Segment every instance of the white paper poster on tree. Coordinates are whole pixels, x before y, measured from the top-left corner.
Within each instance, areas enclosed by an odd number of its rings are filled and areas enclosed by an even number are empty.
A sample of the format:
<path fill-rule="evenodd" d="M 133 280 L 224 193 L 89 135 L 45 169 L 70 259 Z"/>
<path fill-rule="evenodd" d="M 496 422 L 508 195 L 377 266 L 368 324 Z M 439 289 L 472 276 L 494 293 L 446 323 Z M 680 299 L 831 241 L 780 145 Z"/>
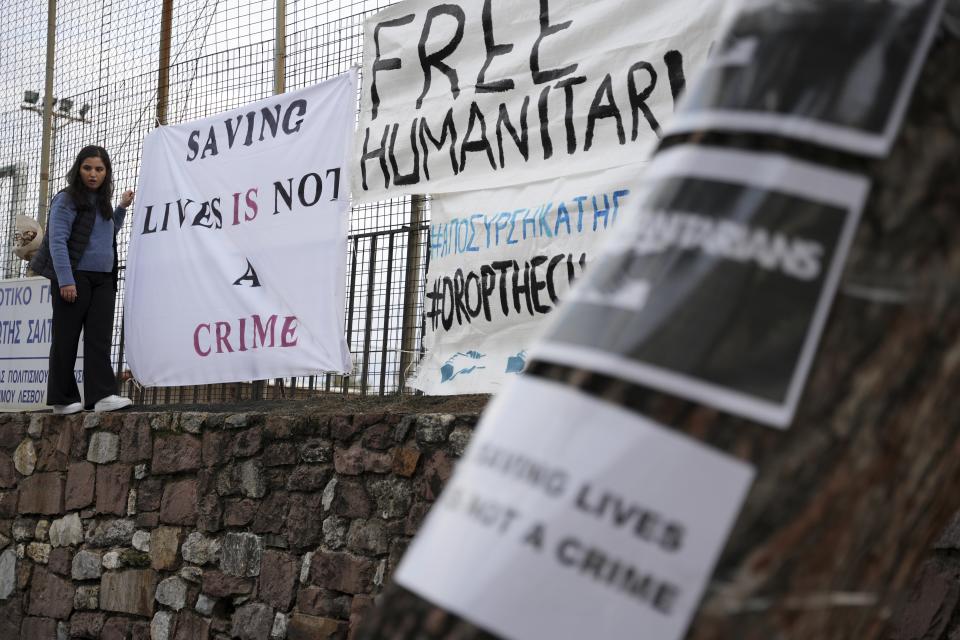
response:
<path fill-rule="evenodd" d="M 559 384 L 523 375 L 496 396 L 446 487 L 409 548 L 393 577 L 398 583 L 501 637 L 513 640 L 653 639 L 681 640 L 753 480 L 752 466 L 648 419 Z"/>
<path fill-rule="evenodd" d="M 654 144 L 688 78 L 702 66 L 721 21 L 722 0 L 672 0 L 668 2 L 637 2 L 630 0 L 475 0 L 466 2 L 406 0 L 373 15 L 365 23 L 363 87 L 354 162 L 354 199 L 370 202 L 403 193 L 436 193 L 505 186 L 621 165 L 644 158 Z"/>
<path fill-rule="evenodd" d="M 355 70 L 315 86 L 263 100 L 209 118 L 156 129 L 145 139 L 128 262 L 125 302 L 125 349 L 133 374 L 144 385 L 159 386 L 215 383 L 313 374 L 319 371 L 349 372 L 350 358 L 343 331 L 346 242 L 349 220 L 349 158 L 356 94 L 356 75 Z"/>
<path fill-rule="evenodd" d="M 572 284 L 584 273 L 603 241 L 637 213 L 638 189 L 643 163 L 500 189 L 441 194 L 431 202 L 430 261 L 426 281 L 424 316 L 424 355 L 417 368 L 414 386 L 431 395 L 495 392 L 524 368 L 529 350 L 546 317 L 565 299 Z"/>

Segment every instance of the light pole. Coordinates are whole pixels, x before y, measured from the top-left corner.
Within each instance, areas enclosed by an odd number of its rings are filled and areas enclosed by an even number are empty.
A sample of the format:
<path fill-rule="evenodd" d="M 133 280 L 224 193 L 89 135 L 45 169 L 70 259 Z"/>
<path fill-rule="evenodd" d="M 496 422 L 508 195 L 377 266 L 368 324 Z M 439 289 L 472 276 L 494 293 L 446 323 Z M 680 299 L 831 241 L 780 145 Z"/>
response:
<path fill-rule="evenodd" d="M 27 90 L 24 94 L 21 109 L 39 114 L 43 118 L 48 108 L 51 117 L 50 121 L 44 120 L 45 125 L 49 121 L 50 130 L 49 147 L 41 150 L 41 172 L 40 199 L 38 211 L 38 221 L 42 227 L 46 221 L 46 198 L 49 179 L 48 173 L 50 166 L 54 165 L 56 149 L 56 134 L 59 129 L 66 126 L 72 122 L 88 123 L 87 115 L 91 108 L 89 104 L 85 103 L 79 108 L 76 115 L 71 112 L 74 105 L 74 100 L 70 98 L 63 98 L 51 97 L 49 101 L 49 107 L 44 103 L 41 107 L 39 91 Z M 63 124 L 56 124 L 59 119 Z M 57 105 L 56 111 L 52 108 Z"/>

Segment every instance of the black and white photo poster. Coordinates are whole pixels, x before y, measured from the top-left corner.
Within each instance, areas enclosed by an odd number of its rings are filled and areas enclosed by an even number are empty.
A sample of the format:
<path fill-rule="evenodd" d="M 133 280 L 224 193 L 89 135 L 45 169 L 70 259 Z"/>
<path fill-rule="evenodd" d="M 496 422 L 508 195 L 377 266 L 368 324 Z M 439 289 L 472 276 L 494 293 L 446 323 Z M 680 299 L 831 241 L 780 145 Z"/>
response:
<path fill-rule="evenodd" d="M 731 24 L 666 129 L 669 134 L 709 129 L 741 131 L 780 135 L 864 155 L 881 156 L 889 152 L 942 14 L 943 0 L 816 0 L 804 3 L 791 0 L 742 0 Z"/>
<path fill-rule="evenodd" d="M 552 321 L 530 358 L 563 363 L 614 375 L 784 429 L 793 418 L 868 189 L 867 179 L 774 155 L 679 147 L 657 155 L 647 171 L 641 212 L 596 262 Z"/>
<path fill-rule="evenodd" d="M 394 578 L 399 584 L 508 640 L 569 640 L 631 638 L 681 640 L 753 480 L 753 467 L 643 417 L 564 386 L 523 375 L 496 396 L 453 475 L 398 567 Z"/>

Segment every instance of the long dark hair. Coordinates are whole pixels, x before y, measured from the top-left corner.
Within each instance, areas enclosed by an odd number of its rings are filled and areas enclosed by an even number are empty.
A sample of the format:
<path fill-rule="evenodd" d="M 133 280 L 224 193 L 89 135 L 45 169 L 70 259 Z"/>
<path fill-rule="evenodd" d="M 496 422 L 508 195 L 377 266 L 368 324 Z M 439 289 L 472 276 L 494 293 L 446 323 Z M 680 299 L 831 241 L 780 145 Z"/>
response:
<path fill-rule="evenodd" d="M 106 169 L 105 179 L 96 192 L 96 207 L 104 219 L 112 219 L 112 198 L 114 187 L 112 165 L 108 153 L 104 148 L 94 145 L 88 145 L 81 149 L 67 175 L 68 186 L 64 189 L 71 197 L 78 211 L 89 207 L 89 201 L 87 195 L 90 191 L 83 183 L 80 173 L 80 168 L 84 160 L 96 157 L 102 160 Z"/>

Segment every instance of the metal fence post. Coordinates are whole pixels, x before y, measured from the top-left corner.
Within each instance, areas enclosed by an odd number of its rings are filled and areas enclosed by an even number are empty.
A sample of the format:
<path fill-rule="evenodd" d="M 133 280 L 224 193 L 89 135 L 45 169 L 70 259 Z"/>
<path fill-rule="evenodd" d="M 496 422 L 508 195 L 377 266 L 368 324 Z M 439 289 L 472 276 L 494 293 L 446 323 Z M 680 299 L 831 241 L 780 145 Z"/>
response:
<path fill-rule="evenodd" d="M 45 88 L 44 88 L 42 119 L 43 119 L 40 168 L 40 185 L 37 220 L 42 228 L 46 223 L 48 186 L 49 180 L 53 96 L 53 85 L 55 66 L 56 11 L 57 7 L 56 0 L 48 0 L 48 12 L 46 50 Z"/>
<path fill-rule="evenodd" d="M 415 360 L 415 353 L 417 322 L 417 303 L 419 298 L 420 270 L 422 259 L 422 249 L 420 241 L 420 234 L 425 212 L 426 200 L 425 195 L 412 195 L 411 200 L 410 226 L 408 234 L 401 339 L 401 350 L 399 364 L 398 392 L 403 393 L 407 378 L 407 369 Z"/>

